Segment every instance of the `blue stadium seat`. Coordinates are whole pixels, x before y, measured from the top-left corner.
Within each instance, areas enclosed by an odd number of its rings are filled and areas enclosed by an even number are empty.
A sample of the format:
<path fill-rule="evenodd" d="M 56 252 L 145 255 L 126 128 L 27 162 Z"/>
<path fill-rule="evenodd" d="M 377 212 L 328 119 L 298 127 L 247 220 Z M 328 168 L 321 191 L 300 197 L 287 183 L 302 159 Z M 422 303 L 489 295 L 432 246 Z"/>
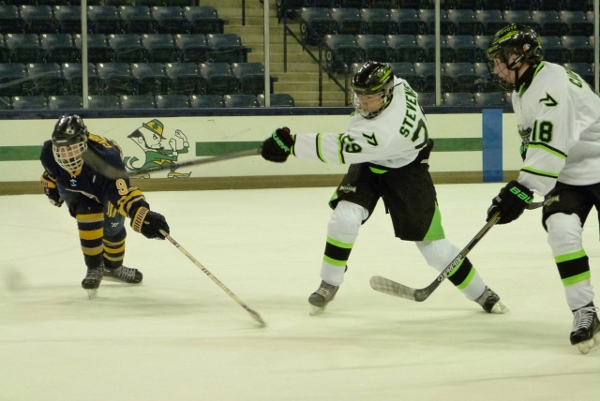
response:
<path fill-rule="evenodd" d="M 407 81 L 413 90 L 418 92 L 423 90 L 423 82 L 421 77 L 417 76 L 415 71 L 414 64 L 409 62 L 399 62 L 397 63 L 391 63 L 389 64 L 393 71 L 395 76 L 399 77 Z"/>
<path fill-rule="evenodd" d="M 228 22 L 228 21 L 219 17 L 217 9 L 210 6 L 188 6 L 183 8 L 183 14 L 188 23 L 190 33 L 197 34 L 224 33 L 224 27 Z"/>
<path fill-rule="evenodd" d="M 189 101 L 189 97 L 185 95 L 157 95 L 155 100 L 157 109 L 162 109 L 185 108 L 190 108 Z"/>
<path fill-rule="evenodd" d="M 484 33 L 484 24 L 478 20 L 477 21 L 476 15 L 474 10 L 466 9 L 451 9 L 447 11 L 448 19 L 451 22 L 456 26 L 455 35 L 480 35 Z"/>
<path fill-rule="evenodd" d="M 135 93 L 142 95 L 150 95 L 167 94 L 169 87 L 169 80 L 165 72 L 164 63 L 133 63 L 131 66 L 131 73 L 134 79 L 135 79 L 136 89 Z"/>
<path fill-rule="evenodd" d="M 260 107 L 258 103 L 257 99 L 255 95 L 247 94 L 228 94 L 223 96 L 224 103 L 226 108 L 251 108 Z"/>
<path fill-rule="evenodd" d="M 421 48 L 425 49 L 426 55 L 426 62 L 431 62 L 435 61 L 435 52 L 436 42 L 435 35 L 417 35 L 417 43 Z M 446 37 L 441 35 L 440 40 L 440 52 L 441 62 L 450 62 L 454 61 L 455 57 L 454 49 L 448 46 Z"/>
<path fill-rule="evenodd" d="M 337 31 L 337 22 L 332 17 L 330 9 L 326 8 L 312 8 L 302 7 L 299 12 L 299 19 L 301 39 L 302 43 L 306 45 L 317 45 L 321 43 L 326 35 L 331 34 L 335 34 Z"/>
<path fill-rule="evenodd" d="M 4 5 L 0 5 L 0 34 L 11 33 L 24 33 L 25 24 L 19 13 L 19 9 L 14 5 L 6 5 L 2 4 Z"/>
<path fill-rule="evenodd" d="M 239 80 L 234 76 L 228 63 L 203 63 L 199 65 L 200 71 L 200 75 L 207 81 L 207 94 L 216 94 L 220 95 L 231 94 L 235 94 L 239 92 Z"/>
<path fill-rule="evenodd" d="M 166 74 L 169 80 L 169 94 L 182 94 L 188 96 L 195 94 L 206 94 L 207 90 L 207 81 L 200 76 L 198 65 L 194 63 L 169 63 L 165 65 Z"/>
<path fill-rule="evenodd" d="M 236 34 L 208 34 L 206 37 L 207 44 L 209 48 L 211 61 L 217 63 L 224 63 L 247 62 L 247 54 L 252 50 L 242 45 L 242 41 L 240 36 Z"/>
<path fill-rule="evenodd" d="M 105 95 L 133 95 L 135 92 L 135 81 L 131 74 L 131 69 L 129 63 L 99 63 L 96 65 L 98 77 L 99 77 L 102 85 L 101 93 Z"/>
<path fill-rule="evenodd" d="M 288 94 L 270 94 L 270 107 L 295 107 L 295 102 L 292 96 Z M 265 107 L 265 94 L 260 94 L 256 96 L 260 107 Z"/>
<path fill-rule="evenodd" d="M 435 34 L 435 9 L 419 9 L 419 18 L 426 23 L 428 28 L 427 33 L 431 35 Z M 452 35 L 456 33 L 456 26 L 453 22 L 448 19 L 447 11 L 442 9 L 440 12 L 440 27 L 441 35 Z"/>
<path fill-rule="evenodd" d="M 482 7 L 481 1 L 479 0 L 454 0 L 454 5 L 456 9 L 465 9 L 476 10 Z"/>
<path fill-rule="evenodd" d="M 38 63 L 43 62 L 43 51 L 39 42 L 39 38 L 37 34 L 28 33 L 24 34 L 8 34 L 4 35 L 8 56 L 11 63 Z"/>
<path fill-rule="evenodd" d="M 180 56 L 180 60 L 183 62 L 192 62 L 199 63 L 208 62 L 210 59 L 210 49 L 206 41 L 206 38 L 204 34 L 178 34 L 174 36 L 176 48 L 178 49 Z"/>
<path fill-rule="evenodd" d="M 222 95 L 192 95 L 190 99 L 190 108 L 221 108 L 225 107 Z"/>
<path fill-rule="evenodd" d="M 140 35 L 131 33 L 127 34 L 111 34 L 107 36 L 108 44 L 114 55 L 114 62 L 119 63 L 136 63 L 145 61 L 145 52 L 141 42 Z"/>
<path fill-rule="evenodd" d="M 428 28 L 426 23 L 420 19 L 418 11 L 415 9 L 405 8 L 407 9 L 390 9 L 390 19 L 397 24 L 397 34 L 406 35 L 415 35 L 426 34 Z"/>
<path fill-rule="evenodd" d="M 0 110 L 8 110 L 12 109 L 12 101 L 10 97 L 8 96 L 0 96 Z"/>
<path fill-rule="evenodd" d="M 454 62 L 467 62 L 472 63 L 485 61 L 486 57 L 486 49 L 482 49 L 476 45 L 474 37 L 469 35 L 448 35 L 446 38 L 448 46 L 454 50 L 455 57 Z"/>
<path fill-rule="evenodd" d="M 474 94 L 470 92 L 457 92 L 453 93 L 443 93 L 443 101 L 445 106 L 457 106 L 461 107 L 468 106 L 475 106 L 475 101 Z"/>
<path fill-rule="evenodd" d="M 592 67 L 592 64 L 588 63 L 564 63 L 563 66 L 579 75 L 582 79 L 589 83 L 593 87 L 594 85 L 594 71 Z"/>
<path fill-rule="evenodd" d="M 557 11 L 564 10 L 567 4 L 568 0 L 538 0 L 536 5 L 538 10 L 552 10 Z"/>
<path fill-rule="evenodd" d="M 30 93 L 32 95 L 40 95 L 44 96 L 61 95 L 65 93 L 65 82 L 60 65 L 55 63 L 31 63 L 26 66 L 27 70 L 27 76 L 31 81 L 32 86 Z"/>
<path fill-rule="evenodd" d="M 509 24 L 503 19 L 503 14 L 501 10 L 491 10 L 476 10 L 475 14 L 476 18 L 483 26 L 483 35 L 493 35 L 501 29 Z"/>
<path fill-rule="evenodd" d="M 21 63 L 2 63 L 0 66 L 0 96 L 5 96 L 12 97 L 12 96 L 28 94 L 30 83 L 26 81 L 26 77 L 27 73 L 25 64 Z"/>
<path fill-rule="evenodd" d="M 41 47 L 44 53 L 44 58 L 46 62 L 53 63 L 75 63 L 80 62 L 81 55 L 79 50 L 75 47 L 72 35 L 64 33 L 66 34 L 41 34 L 39 37 Z"/>
<path fill-rule="evenodd" d="M 58 32 L 63 33 L 75 34 L 81 32 L 81 6 L 65 5 L 57 5 L 53 7 L 53 13 L 57 24 Z"/>
<path fill-rule="evenodd" d="M 366 32 L 366 26 L 365 21 L 361 18 L 359 9 L 355 8 L 332 8 L 331 13 L 332 17 L 336 22 L 338 26 L 337 30 L 337 34 L 349 34 L 354 35 L 364 33 Z"/>
<path fill-rule="evenodd" d="M 436 88 L 436 81 L 435 77 L 436 75 L 435 62 L 426 62 L 424 63 L 414 63 L 416 75 L 422 79 L 423 83 L 423 87 L 422 92 L 435 92 Z M 453 83 L 451 78 L 445 74 L 445 64 L 441 64 L 440 67 L 441 84 L 441 88 L 442 92 L 452 92 Z"/>
<path fill-rule="evenodd" d="M 503 18 L 507 25 L 510 24 L 520 24 L 528 26 L 539 33 L 541 28 L 539 24 L 534 21 L 531 14 L 531 11 L 522 9 L 512 9 L 503 11 Z"/>
<path fill-rule="evenodd" d="M 324 39 L 325 57 L 328 70 L 335 73 L 347 71 L 352 63 L 363 62 L 366 60 L 364 50 L 357 45 L 356 38 L 354 35 L 341 35 L 326 35 Z"/>
<path fill-rule="evenodd" d="M 419 105 L 425 107 L 432 106 L 436 106 L 436 99 L 435 101 L 436 94 L 432 92 L 428 92 L 426 93 L 418 93 L 418 99 Z"/>
<path fill-rule="evenodd" d="M 508 106 L 505 96 L 504 92 L 477 92 L 474 94 L 475 98 L 475 105 L 483 107 L 490 106 L 503 107 Z"/>
<path fill-rule="evenodd" d="M 83 104 L 82 97 L 77 95 L 65 95 L 61 96 L 50 96 L 48 99 L 48 109 L 56 109 L 60 110 L 69 109 L 83 109 Z"/>
<path fill-rule="evenodd" d="M 559 12 L 559 16 L 560 20 L 568 25 L 569 29 L 568 35 L 579 36 L 591 36 L 593 33 L 593 22 L 589 21 L 585 12 L 583 11 L 572 11 L 564 10 Z"/>
<path fill-rule="evenodd" d="M 115 95 L 89 95 L 88 98 L 88 107 L 91 109 L 120 109 L 120 101 L 119 96 Z"/>
<path fill-rule="evenodd" d="M 145 33 L 155 33 L 155 27 L 149 7 L 145 6 L 137 6 L 123 5 L 118 8 L 120 23 L 123 32 L 128 33 L 142 34 Z"/>
<path fill-rule="evenodd" d="M 47 109 L 48 107 L 47 97 L 35 95 L 29 96 L 16 96 L 12 97 L 12 101 L 13 109 L 18 110 L 34 110 Z"/>
<path fill-rule="evenodd" d="M 508 0 L 509 6 L 511 10 L 526 10 L 530 11 L 537 7 L 537 3 L 536 5 L 536 0 Z"/>
<path fill-rule="evenodd" d="M 398 33 L 398 26 L 396 22 L 391 19 L 389 10 L 381 8 L 364 8 L 360 10 L 361 18 L 366 22 L 366 32 L 370 34 L 390 35 Z"/>
<path fill-rule="evenodd" d="M 424 62 L 427 56 L 425 49 L 419 46 L 415 35 L 388 35 L 386 38 L 388 45 L 393 51 L 393 62 Z"/>
<path fill-rule="evenodd" d="M 154 63 L 160 62 L 161 63 L 170 63 L 179 61 L 180 57 L 180 52 L 175 46 L 174 40 L 172 34 L 141 34 L 141 43 L 146 55 L 147 62 Z"/>
<path fill-rule="evenodd" d="M 476 75 L 480 78 L 476 81 L 477 91 L 480 92 L 498 92 L 502 90 L 496 82 L 492 78 L 489 71 L 488 66 L 486 62 L 482 62 L 480 63 L 474 63 L 474 67 Z"/>
<path fill-rule="evenodd" d="M 250 94 L 257 95 L 265 92 L 265 73 L 264 64 L 259 62 L 248 62 L 244 63 L 235 63 L 231 64 L 232 73 L 238 80 L 240 84 L 240 94 Z M 271 76 L 270 81 L 271 92 L 273 90 L 273 86 L 275 79 Z"/>
<path fill-rule="evenodd" d="M 108 5 L 104 6 L 100 5 L 93 5 L 88 7 L 88 28 L 92 34 L 102 34 L 121 33 L 121 23 L 117 7 L 113 5 Z"/>
<path fill-rule="evenodd" d="M 120 101 L 121 109 L 156 109 L 155 97 L 151 95 L 120 95 Z"/>
<path fill-rule="evenodd" d="M 445 63 L 444 68 L 445 73 L 452 81 L 452 92 L 473 92 L 477 91 L 476 82 L 479 78 L 475 71 L 473 63 L 463 62 L 456 62 L 454 63 Z"/>
<path fill-rule="evenodd" d="M 82 95 L 83 88 L 82 85 L 82 76 L 83 78 L 82 64 L 78 63 L 63 63 L 61 66 L 62 74 L 65 80 L 66 93 L 70 95 Z M 87 69 L 88 79 L 88 94 L 93 95 L 98 95 L 101 90 L 101 81 L 97 74 L 96 66 L 90 62 Z"/>
<path fill-rule="evenodd" d="M 106 35 L 102 34 L 87 34 L 88 62 L 92 63 L 111 62 L 114 60 L 114 55 L 113 50 L 109 45 Z M 82 37 L 80 33 L 73 36 L 75 46 L 81 54 L 82 48 Z"/>
<path fill-rule="evenodd" d="M 544 59 L 551 62 L 562 63 L 568 62 L 571 58 L 571 53 L 569 49 L 564 46 L 560 37 L 558 36 L 540 36 L 540 40 L 542 45 L 542 52 Z"/>
<path fill-rule="evenodd" d="M 189 33 L 189 25 L 188 20 L 184 17 L 182 8 L 180 7 L 160 6 L 162 7 L 152 7 L 152 16 L 157 33 L 175 34 L 180 33 Z"/>
<path fill-rule="evenodd" d="M 33 34 L 50 33 L 57 33 L 58 28 L 51 7 L 46 5 L 21 5 L 19 8 L 20 13 L 25 25 L 25 32 Z"/>
<path fill-rule="evenodd" d="M 571 54 L 570 62 L 577 63 L 575 62 L 594 63 L 594 49 L 591 43 L 589 38 L 585 36 L 572 36 L 568 35 L 561 38 L 561 42 L 564 47 L 570 50 Z"/>
<path fill-rule="evenodd" d="M 364 50 L 366 60 L 383 62 L 385 63 L 393 61 L 394 51 L 388 46 L 385 35 L 373 34 L 356 35 L 357 46 Z"/>
<path fill-rule="evenodd" d="M 534 22 L 540 26 L 539 34 L 545 36 L 561 36 L 565 35 L 569 33 L 569 25 L 565 22 L 560 20 L 559 13 L 553 10 L 534 10 L 531 14 Z"/>

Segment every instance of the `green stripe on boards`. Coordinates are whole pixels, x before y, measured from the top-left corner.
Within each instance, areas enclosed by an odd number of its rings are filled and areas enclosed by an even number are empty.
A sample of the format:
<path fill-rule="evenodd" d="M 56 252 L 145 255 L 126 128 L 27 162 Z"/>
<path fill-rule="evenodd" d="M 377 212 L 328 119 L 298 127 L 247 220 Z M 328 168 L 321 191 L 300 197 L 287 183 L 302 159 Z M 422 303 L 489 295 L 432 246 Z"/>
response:
<path fill-rule="evenodd" d="M 35 160 L 39 160 L 41 152 L 42 146 L 34 145 L 36 146 L 0 146 L 0 161 L 18 161 Z"/>
<path fill-rule="evenodd" d="M 256 149 L 262 146 L 262 142 L 195 142 L 195 156 L 215 156 L 247 150 Z"/>
<path fill-rule="evenodd" d="M 256 149 L 262 145 L 262 141 L 233 141 L 229 142 L 195 142 L 195 156 L 199 157 L 204 156 L 216 156 L 245 150 Z M 434 138 L 435 143 L 434 152 L 447 152 L 482 151 L 482 142 L 481 138 Z M 0 146 L 0 161 L 18 161 L 39 160 L 39 156 L 41 151 L 42 145 L 35 145 L 31 146 Z"/>

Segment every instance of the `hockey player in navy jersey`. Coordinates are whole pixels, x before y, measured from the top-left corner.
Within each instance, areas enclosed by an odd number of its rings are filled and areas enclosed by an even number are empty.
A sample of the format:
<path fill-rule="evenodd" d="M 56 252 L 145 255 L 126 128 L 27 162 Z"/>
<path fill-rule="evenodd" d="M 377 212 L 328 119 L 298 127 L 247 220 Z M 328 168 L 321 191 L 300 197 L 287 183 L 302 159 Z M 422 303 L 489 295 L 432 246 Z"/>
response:
<path fill-rule="evenodd" d="M 121 150 L 114 141 L 89 133 L 82 119 L 76 115 L 66 115 L 61 117 L 55 125 L 51 140 L 46 141 L 43 146 L 40 158 L 44 170 L 41 180 L 46 195 L 52 204 L 59 207 L 66 202 L 69 212 L 76 220 L 87 273 L 82 282 L 82 287 L 88 291 L 90 298 L 94 297 L 103 277 L 126 283 L 136 284 L 142 282 L 142 273 L 136 269 L 125 267 L 123 263 L 125 251 L 126 230 L 124 225 L 125 217 L 131 218 L 131 228 L 149 238 L 165 239 L 161 231 L 169 232 L 169 227 L 165 219 L 161 214 L 152 211 L 139 188 L 131 187 L 128 179 L 110 179 L 95 171 L 85 164 L 83 158 L 83 152 L 93 152 L 111 166 L 124 170 Z"/>
<path fill-rule="evenodd" d="M 429 173 L 428 158 L 434 143 L 428 136 L 426 118 L 418 102 L 418 96 L 404 79 L 395 78 L 389 65 L 376 62 L 366 62 L 353 78 L 353 87 L 356 113 L 351 117 L 346 133 L 310 133 L 293 135 L 287 127 L 278 129 L 263 143 L 262 156 L 268 161 L 285 162 L 290 154 L 302 159 L 331 163 L 348 164 L 349 168 L 330 202 L 333 211 L 327 229 L 327 236 L 321 270 L 321 283 L 318 289 L 310 295 L 311 314 L 319 313 L 333 300 L 343 280 L 348 260 L 362 224 L 366 222 L 381 198 L 390 215 L 396 237 L 408 241 L 413 241 L 429 265 L 441 272 L 461 251 L 445 238 L 434 186 Z M 465 258 L 448 278 L 470 300 L 478 302 L 487 313 L 503 313 L 508 310 L 495 292 L 488 288 L 469 260 Z"/>
<path fill-rule="evenodd" d="M 488 212 L 488 220 L 497 210 L 502 214 L 498 224 L 509 223 L 520 216 L 535 193 L 545 198 L 543 213 L 543 225 L 547 233 L 547 238 L 565 290 L 567 303 L 575 316 L 569 341 L 584 354 L 600 343 L 600 326 L 594 301 L 589 260 L 582 245 L 583 227 L 592 208 L 600 209 L 600 98 L 580 76 L 556 64 L 543 61 L 539 37 L 530 27 L 519 25 L 509 25 L 495 34 L 487 50 L 490 71 L 502 87 L 512 92 L 512 102 L 522 140 L 521 152 L 524 162 L 517 179 L 507 184 L 493 200 Z"/>

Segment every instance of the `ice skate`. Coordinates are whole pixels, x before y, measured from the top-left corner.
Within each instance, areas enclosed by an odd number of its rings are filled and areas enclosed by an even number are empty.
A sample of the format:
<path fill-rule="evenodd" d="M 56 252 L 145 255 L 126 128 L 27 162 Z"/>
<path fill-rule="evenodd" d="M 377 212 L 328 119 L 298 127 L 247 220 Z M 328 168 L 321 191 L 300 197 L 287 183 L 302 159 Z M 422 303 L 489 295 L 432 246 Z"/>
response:
<path fill-rule="evenodd" d="M 574 317 L 573 328 L 569 338 L 572 345 L 576 345 L 582 354 L 586 354 L 593 348 L 600 345 L 600 322 L 597 313 L 599 308 L 595 307 L 593 303 L 587 305 L 574 311 Z"/>
<path fill-rule="evenodd" d="M 475 300 L 487 313 L 500 314 L 504 314 L 510 310 L 500 301 L 499 295 L 492 290 L 486 286 L 486 287 L 482 295 Z"/>
<path fill-rule="evenodd" d="M 142 273 L 136 269 L 126 267 L 122 265 L 121 267 L 111 269 L 104 266 L 104 276 L 107 280 L 117 282 L 131 284 L 138 284 L 142 281 L 143 277 Z"/>
<path fill-rule="evenodd" d="M 87 273 L 85 277 L 82 282 L 82 288 L 88 292 L 88 296 L 90 300 L 96 298 L 98 289 L 103 277 L 103 270 L 102 266 L 94 268 L 88 268 Z"/>
<path fill-rule="evenodd" d="M 320 313 L 324 311 L 328 303 L 333 300 L 338 290 L 339 286 L 334 286 L 329 284 L 322 280 L 320 286 L 317 291 L 313 292 L 310 296 L 308 300 L 311 305 L 310 315 L 315 315 Z"/>

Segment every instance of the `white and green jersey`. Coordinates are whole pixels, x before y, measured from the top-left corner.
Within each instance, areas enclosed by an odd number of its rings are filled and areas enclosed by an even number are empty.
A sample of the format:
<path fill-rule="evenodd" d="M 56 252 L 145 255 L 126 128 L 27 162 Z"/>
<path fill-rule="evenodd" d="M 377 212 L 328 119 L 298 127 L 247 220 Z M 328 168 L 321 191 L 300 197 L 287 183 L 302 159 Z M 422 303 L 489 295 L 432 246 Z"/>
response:
<path fill-rule="evenodd" d="M 395 78 L 394 94 L 390 105 L 379 115 L 371 119 L 366 119 L 357 112 L 351 117 L 346 133 L 310 133 L 296 135 L 293 150 L 295 156 L 302 159 L 319 160 L 325 163 L 352 164 L 367 162 L 390 168 L 398 168 L 406 165 L 414 161 L 422 147 L 426 145 L 428 134 L 425 117 L 418 103 L 417 95 L 404 79 Z"/>
<path fill-rule="evenodd" d="M 554 186 L 557 180 L 566 184 L 578 186 L 600 183 L 600 98 L 580 76 L 556 64 L 543 62 L 538 65 L 529 87 L 513 93 L 512 100 L 514 110 L 517 117 L 521 134 L 529 132 L 529 143 L 525 159 L 517 181 L 529 188 L 539 195 L 546 195 Z"/>

